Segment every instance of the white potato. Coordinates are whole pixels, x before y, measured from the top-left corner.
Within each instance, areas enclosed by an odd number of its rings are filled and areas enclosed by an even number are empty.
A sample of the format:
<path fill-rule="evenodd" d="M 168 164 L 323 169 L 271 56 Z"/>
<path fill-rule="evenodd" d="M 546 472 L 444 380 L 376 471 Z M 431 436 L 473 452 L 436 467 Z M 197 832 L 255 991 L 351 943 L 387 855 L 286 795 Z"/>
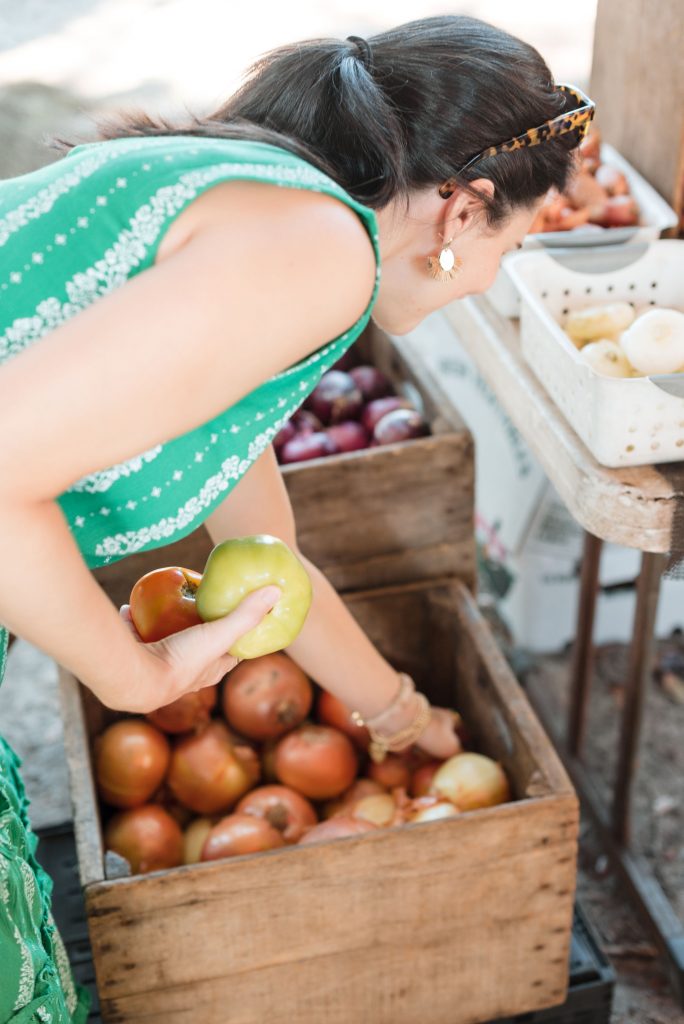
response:
<path fill-rule="evenodd" d="M 684 313 L 671 309 L 654 308 L 640 316 L 621 336 L 620 347 L 634 368 L 647 375 L 653 375 L 677 372 L 684 364 Z"/>
<path fill-rule="evenodd" d="M 581 343 L 603 339 L 613 340 L 634 322 L 634 308 L 627 302 L 618 302 L 609 305 L 592 307 L 586 309 L 573 311 L 567 317 L 564 329 L 573 342 Z"/>
<path fill-rule="evenodd" d="M 586 344 L 581 351 L 581 357 L 594 371 L 604 376 L 618 378 L 627 378 L 632 376 L 632 368 L 624 353 L 616 343 L 607 338 Z"/>

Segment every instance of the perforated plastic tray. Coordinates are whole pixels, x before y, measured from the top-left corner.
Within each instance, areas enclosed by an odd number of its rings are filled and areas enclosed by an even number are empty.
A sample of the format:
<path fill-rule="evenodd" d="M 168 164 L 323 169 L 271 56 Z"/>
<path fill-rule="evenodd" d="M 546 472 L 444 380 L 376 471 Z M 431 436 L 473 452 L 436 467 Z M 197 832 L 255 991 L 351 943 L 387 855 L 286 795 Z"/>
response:
<path fill-rule="evenodd" d="M 582 253 L 584 271 L 578 272 L 544 252 L 521 253 L 509 263 L 509 271 L 521 296 L 521 347 L 524 358 L 563 414 L 600 464 L 613 468 L 684 460 L 684 373 L 639 378 L 617 379 L 599 375 L 587 364 L 561 327 L 569 311 L 620 301 L 631 302 L 636 308 L 653 305 L 684 310 L 684 240 L 657 240 L 644 247 L 621 251 L 621 257 L 638 256 L 634 261 L 615 270 L 614 254 L 604 251 Z"/>

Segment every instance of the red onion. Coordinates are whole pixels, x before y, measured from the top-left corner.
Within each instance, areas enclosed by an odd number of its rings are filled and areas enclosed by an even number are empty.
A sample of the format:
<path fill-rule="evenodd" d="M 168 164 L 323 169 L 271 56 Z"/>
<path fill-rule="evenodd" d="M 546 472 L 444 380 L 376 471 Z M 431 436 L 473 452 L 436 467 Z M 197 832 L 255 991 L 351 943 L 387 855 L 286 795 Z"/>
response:
<path fill-rule="evenodd" d="M 393 394 L 393 387 L 390 381 L 383 372 L 373 366 L 367 365 L 361 365 L 350 370 L 349 374 L 352 378 L 361 392 L 364 402 L 368 402 L 389 395 Z"/>
<path fill-rule="evenodd" d="M 361 416 L 361 422 L 369 434 L 372 434 L 376 423 L 386 414 L 396 409 L 412 409 L 411 403 L 406 399 L 399 396 L 388 396 L 388 397 L 377 399 L 368 403 L 363 410 Z"/>
<path fill-rule="evenodd" d="M 350 420 L 328 427 L 325 432 L 331 440 L 337 451 L 342 452 L 348 452 L 366 448 L 370 439 L 366 430 L 358 421 Z"/>
<path fill-rule="evenodd" d="M 331 370 L 324 374 L 316 387 L 306 401 L 306 407 L 315 413 L 324 424 L 329 425 L 358 417 L 363 404 L 362 396 L 352 377 L 343 371 Z"/>
<path fill-rule="evenodd" d="M 374 439 L 381 445 L 400 442 L 420 437 L 429 434 L 429 426 L 418 411 L 410 409 L 396 409 L 382 417 L 376 424 L 374 430 Z"/>

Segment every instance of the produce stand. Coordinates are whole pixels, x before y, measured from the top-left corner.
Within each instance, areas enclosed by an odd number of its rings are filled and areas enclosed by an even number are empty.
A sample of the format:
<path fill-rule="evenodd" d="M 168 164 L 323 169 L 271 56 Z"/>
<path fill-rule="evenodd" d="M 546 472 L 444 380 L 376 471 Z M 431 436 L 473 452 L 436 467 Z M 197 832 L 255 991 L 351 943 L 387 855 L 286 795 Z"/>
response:
<path fill-rule="evenodd" d="M 681 464 L 607 469 L 596 462 L 567 423 L 520 354 L 519 322 L 499 315 L 485 297 L 471 297 L 448 307 L 446 313 L 459 339 L 585 533 L 585 545 L 571 687 L 571 706 L 566 731 L 562 734 L 542 696 L 536 697 L 536 708 L 563 759 L 583 801 L 598 826 L 606 850 L 663 953 L 674 991 L 684 1006 L 684 928 L 646 862 L 629 850 L 629 803 L 636 768 L 644 693 L 650 677 L 650 656 L 660 577 L 668 563 L 668 552 L 682 547 L 679 539 L 680 518 L 684 513 L 684 471 Z M 601 548 L 605 540 L 642 550 L 629 677 L 626 682 L 618 765 L 611 812 L 602 806 L 580 757 L 591 680 L 592 632 Z"/>

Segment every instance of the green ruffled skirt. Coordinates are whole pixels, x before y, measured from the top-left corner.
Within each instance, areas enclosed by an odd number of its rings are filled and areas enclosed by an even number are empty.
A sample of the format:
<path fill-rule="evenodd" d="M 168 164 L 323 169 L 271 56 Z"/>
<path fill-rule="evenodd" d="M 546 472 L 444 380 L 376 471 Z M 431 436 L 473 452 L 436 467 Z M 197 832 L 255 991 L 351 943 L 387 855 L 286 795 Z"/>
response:
<path fill-rule="evenodd" d="M 51 914 L 52 881 L 39 864 L 35 856 L 38 840 L 31 830 L 27 814 L 28 803 L 19 771 L 20 759 L 0 736 L 0 1024 L 81 1024 L 88 1018 L 89 994 L 74 985 L 64 946 Z M 7 632 L 0 626 L 0 683 L 3 679 L 7 650 Z"/>

